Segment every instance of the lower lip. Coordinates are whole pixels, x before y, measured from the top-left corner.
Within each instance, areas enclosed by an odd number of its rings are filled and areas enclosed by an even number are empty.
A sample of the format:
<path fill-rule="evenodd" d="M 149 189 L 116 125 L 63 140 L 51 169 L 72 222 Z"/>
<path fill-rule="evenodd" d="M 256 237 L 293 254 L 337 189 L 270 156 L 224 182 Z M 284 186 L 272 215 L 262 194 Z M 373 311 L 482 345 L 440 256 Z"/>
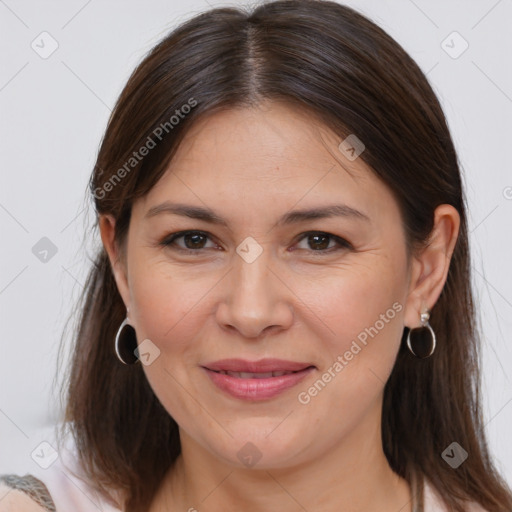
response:
<path fill-rule="evenodd" d="M 263 378 L 248 378 L 244 379 L 216 372 L 203 367 L 206 372 L 214 384 L 223 391 L 236 398 L 253 401 L 268 399 L 276 396 L 288 389 L 296 385 L 300 382 L 316 368 L 310 367 L 303 370 L 277 377 Z"/>

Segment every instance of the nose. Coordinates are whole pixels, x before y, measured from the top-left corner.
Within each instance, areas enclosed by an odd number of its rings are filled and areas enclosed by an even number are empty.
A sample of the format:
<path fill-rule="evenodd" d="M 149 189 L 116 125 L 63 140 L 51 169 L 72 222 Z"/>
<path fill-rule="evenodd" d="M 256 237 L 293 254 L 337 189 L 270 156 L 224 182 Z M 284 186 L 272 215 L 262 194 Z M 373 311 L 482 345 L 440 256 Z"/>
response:
<path fill-rule="evenodd" d="M 216 311 L 216 317 L 220 326 L 225 329 L 238 331 L 240 335 L 246 338 L 260 338 L 264 332 L 289 328 L 293 321 L 293 309 L 291 301 L 293 294 L 285 284 L 285 280 L 275 265 L 273 267 L 268 251 L 264 250 L 256 260 L 249 263 L 237 254 L 234 259 L 233 267 L 226 277 L 225 292 Z"/>

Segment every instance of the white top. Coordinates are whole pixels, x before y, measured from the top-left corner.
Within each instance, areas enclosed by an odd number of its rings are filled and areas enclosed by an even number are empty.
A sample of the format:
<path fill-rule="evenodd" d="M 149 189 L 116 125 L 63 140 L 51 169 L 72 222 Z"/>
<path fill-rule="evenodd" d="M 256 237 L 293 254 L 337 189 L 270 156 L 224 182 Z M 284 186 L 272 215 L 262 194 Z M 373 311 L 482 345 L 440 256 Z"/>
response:
<path fill-rule="evenodd" d="M 45 469 L 41 468 L 33 470 L 30 474 L 45 484 L 58 512 L 66 512 L 70 511 L 77 512 L 122 512 L 120 508 L 116 508 L 108 503 L 86 483 L 75 475 L 83 475 L 77 462 L 76 451 L 71 435 L 67 435 L 65 448 L 50 466 Z M 448 512 L 437 492 L 427 481 L 424 488 L 425 499 L 424 508 L 425 512 Z M 465 512 L 487 512 L 479 506 L 475 504 L 467 507 Z M 46 510 L 55 510 L 50 507 Z M 0 485 L 5 485 L 1 480 Z"/>

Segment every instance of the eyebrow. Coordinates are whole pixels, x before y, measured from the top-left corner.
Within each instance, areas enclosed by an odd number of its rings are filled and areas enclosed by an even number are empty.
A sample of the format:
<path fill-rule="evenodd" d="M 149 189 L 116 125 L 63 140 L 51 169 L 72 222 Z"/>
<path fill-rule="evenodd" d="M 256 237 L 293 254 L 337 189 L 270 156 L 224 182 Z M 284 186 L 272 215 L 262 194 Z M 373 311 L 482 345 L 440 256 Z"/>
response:
<path fill-rule="evenodd" d="M 293 224 L 306 221 L 335 217 L 344 217 L 371 222 L 369 216 L 362 212 L 347 205 L 341 204 L 335 204 L 308 209 L 296 210 L 287 213 L 282 216 L 277 223 L 277 226 L 281 226 Z M 150 218 L 163 213 L 179 215 L 194 219 L 201 220 L 213 224 L 228 227 L 228 222 L 212 210 L 208 208 L 177 203 L 167 201 L 149 209 L 144 218 Z"/>

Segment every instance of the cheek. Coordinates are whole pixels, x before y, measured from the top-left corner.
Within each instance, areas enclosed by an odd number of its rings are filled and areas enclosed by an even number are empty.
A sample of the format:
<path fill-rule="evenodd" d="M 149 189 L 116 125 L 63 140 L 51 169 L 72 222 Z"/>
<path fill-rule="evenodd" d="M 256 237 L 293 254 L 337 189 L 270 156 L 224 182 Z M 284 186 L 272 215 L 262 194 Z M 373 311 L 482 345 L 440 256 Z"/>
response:
<path fill-rule="evenodd" d="M 403 329 L 401 322 L 405 281 L 400 276 L 399 265 L 383 265 L 387 258 L 368 256 L 367 264 L 355 265 L 348 270 L 340 270 L 332 272 L 329 278 L 318 280 L 300 288 L 296 287 L 298 297 L 303 297 L 306 308 L 315 313 L 316 332 L 326 334 L 319 337 L 324 349 L 333 358 L 350 350 L 355 340 L 363 348 L 369 348 L 371 339 L 379 342 L 373 344 L 376 352 L 389 352 L 393 355 L 397 338 Z M 358 351 L 357 346 L 354 351 Z"/>
<path fill-rule="evenodd" d="M 402 317 L 404 308 L 403 301 L 405 278 L 401 278 L 400 261 L 393 265 L 383 265 L 388 259 L 372 257 L 367 260 L 372 264 L 352 268 L 350 272 L 339 273 L 337 279 L 321 294 L 317 293 L 315 307 L 323 324 L 329 327 L 329 335 L 318 338 L 318 353 L 322 366 L 312 387 L 302 387 L 299 391 L 303 393 L 298 399 L 301 404 L 308 403 L 310 412 L 319 419 L 334 408 L 342 407 L 347 421 L 357 421 L 380 394 L 392 370 L 399 347 L 403 329 Z"/>
<path fill-rule="evenodd" d="M 130 284 L 132 307 L 132 315 L 136 324 L 138 333 L 159 342 L 179 326 L 181 320 L 185 319 L 192 307 L 197 294 L 193 279 L 187 279 L 184 271 L 172 266 L 160 255 L 154 256 L 151 250 L 135 249 L 130 266 Z"/>
<path fill-rule="evenodd" d="M 376 404 L 395 362 L 403 330 L 402 316 L 403 308 L 402 300 L 405 283 L 399 280 L 395 267 L 380 267 L 375 259 L 375 265 L 365 267 L 366 271 L 340 273 L 335 283 L 323 288 L 324 293 L 309 294 L 310 299 L 315 296 L 312 307 L 319 315 L 316 332 L 330 332 L 327 336 L 317 336 L 317 347 L 318 359 L 321 363 L 316 379 L 304 386 L 298 386 L 297 395 L 300 411 L 304 411 L 326 439 L 329 438 L 333 411 L 339 411 L 339 427 L 348 432 L 361 421 L 366 413 Z M 368 268 L 374 269 L 371 273 Z"/>
<path fill-rule="evenodd" d="M 139 341 L 148 338 L 160 349 L 160 363 L 174 373 L 185 376 L 186 372 L 197 365 L 200 355 L 201 328 L 212 323 L 212 305 L 209 299 L 223 275 L 215 272 L 191 272 L 189 268 L 172 265 L 162 257 L 156 258 L 142 254 L 138 259 L 134 258 L 134 264 L 131 270 L 132 310 L 130 310 L 136 329 Z M 152 371 L 152 367 L 147 367 L 148 372 Z"/>
<path fill-rule="evenodd" d="M 202 321 L 199 315 L 204 315 L 201 306 L 201 298 L 212 285 L 208 286 L 199 280 L 190 278 L 190 274 L 171 266 L 166 262 L 140 258 L 141 265 L 132 265 L 131 282 L 133 309 L 133 318 L 139 343 L 144 339 L 150 339 L 159 350 L 159 355 L 152 363 L 143 367 L 147 380 L 164 407 L 180 426 L 186 425 L 188 430 L 195 430 L 194 418 L 203 417 L 204 413 L 198 402 L 189 397 L 197 394 L 190 382 L 191 376 L 196 376 L 200 347 L 193 339 L 198 339 L 197 333 Z M 208 424 L 208 417 L 203 421 Z"/>

